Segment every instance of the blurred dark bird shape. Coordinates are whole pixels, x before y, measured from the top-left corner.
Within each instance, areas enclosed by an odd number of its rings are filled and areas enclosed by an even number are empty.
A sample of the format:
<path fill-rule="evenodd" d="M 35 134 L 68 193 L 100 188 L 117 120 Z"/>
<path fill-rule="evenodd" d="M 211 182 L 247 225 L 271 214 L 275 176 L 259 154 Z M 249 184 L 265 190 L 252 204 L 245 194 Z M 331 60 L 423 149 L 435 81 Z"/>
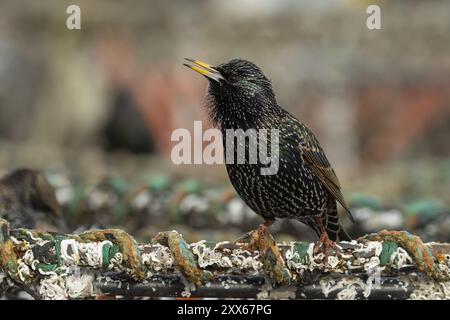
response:
<path fill-rule="evenodd" d="M 62 213 L 62 209 L 56 198 L 55 191 L 42 172 L 28 169 L 17 169 L 0 179 L 0 217 L 7 220 L 11 225 L 11 227 L 16 228 L 20 227 L 25 228 L 54 229 L 54 231 L 67 232 L 65 222 Z"/>
<path fill-rule="evenodd" d="M 137 154 L 153 154 L 157 152 L 156 146 L 142 114 L 128 91 L 124 89 L 117 89 L 114 93 L 111 109 L 105 124 L 100 133 L 103 141 L 104 147 L 107 151 L 126 151 Z"/>
<path fill-rule="evenodd" d="M 187 59 L 186 66 L 205 76 L 209 81 L 206 101 L 210 116 L 215 126 L 221 129 L 224 139 L 224 148 L 226 153 L 225 133 L 227 129 L 242 130 L 255 129 L 259 145 L 262 138 L 258 129 L 267 129 L 268 137 L 266 141 L 270 142 L 270 129 L 279 129 L 279 171 L 272 175 L 260 175 L 260 168 L 268 166 L 260 163 L 253 164 L 249 161 L 251 149 L 246 138 L 246 158 L 244 164 L 225 164 L 231 182 L 240 196 L 254 211 L 265 219 L 265 223 L 259 227 L 264 229 L 272 224 L 276 218 L 290 218 L 297 219 L 311 227 L 320 238 L 315 248 L 316 252 L 322 249 L 327 252 L 330 247 L 336 248 L 334 241 L 351 240 L 350 236 L 344 231 L 339 222 L 336 200 L 342 205 L 353 220 L 345 202 L 338 179 L 318 141 L 314 135 L 305 125 L 290 114 L 277 103 L 271 82 L 264 74 L 260 68 L 253 63 L 242 59 L 235 59 L 215 67 L 204 62 Z M 234 159 L 237 159 L 237 144 L 234 143 Z"/>

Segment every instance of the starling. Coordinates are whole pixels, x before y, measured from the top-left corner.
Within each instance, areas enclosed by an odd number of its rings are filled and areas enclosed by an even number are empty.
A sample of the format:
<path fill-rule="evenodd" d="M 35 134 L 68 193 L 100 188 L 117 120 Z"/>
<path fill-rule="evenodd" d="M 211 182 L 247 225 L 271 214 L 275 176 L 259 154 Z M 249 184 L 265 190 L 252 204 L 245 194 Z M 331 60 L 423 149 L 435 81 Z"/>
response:
<path fill-rule="evenodd" d="M 50 227 L 55 227 L 58 231 L 65 232 L 67 231 L 60 204 L 57 200 L 54 190 L 42 172 L 29 169 L 17 169 L 8 174 L 0 180 L 0 217 L 5 219 L 10 223 L 12 228 L 38 228 L 39 226 Z"/>
<path fill-rule="evenodd" d="M 199 60 L 186 59 L 185 65 L 209 79 L 206 102 L 211 122 L 226 136 L 227 129 L 238 130 L 256 129 L 258 141 L 262 141 L 258 133 L 260 129 L 277 129 L 279 134 L 278 147 L 279 167 L 276 174 L 268 175 L 260 175 L 261 163 L 251 163 L 246 156 L 244 164 L 226 162 L 229 179 L 239 195 L 250 208 L 266 220 L 260 228 L 267 228 L 278 218 L 296 219 L 311 227 L 320 238 L 314 250 L 322 248 L 326 251 L 331 247 L 336 248 L 335 241 L 350 241 L 350 237 L 340 225 L 337 210 L 337 201 L 341 204 L 354 221 L 343 197 L 338 179 L 315 135 L 301 122 L 285 110 L 278 104 L 270 81 L 258 66 L 251 62 L 241 59 L 234 59 L 215 67 Z M 246 154 L 250 157 L 248 146 L 247 139 L 245 143 Z M 224 152 L 228 155 L 227 145 L 224 140 Z M 236 153 L 236 145 L 232 152 Z"/>

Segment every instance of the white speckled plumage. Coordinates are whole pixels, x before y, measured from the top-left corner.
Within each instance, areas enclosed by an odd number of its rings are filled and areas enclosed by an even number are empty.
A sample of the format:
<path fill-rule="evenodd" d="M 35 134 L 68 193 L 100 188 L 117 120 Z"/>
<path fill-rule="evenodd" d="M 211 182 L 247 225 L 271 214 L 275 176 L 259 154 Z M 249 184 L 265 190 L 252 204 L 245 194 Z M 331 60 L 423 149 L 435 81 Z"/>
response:
<path fill-rule="evenodd" d="M 250 208 L 267 220 L 273 220 L 277 218 L 294 218 L 306 223 L 320 236 L 322 227 L 316 223 L 318 217 L 331 240 L 349 240 L 350 238 L 341 227 L 338 220 L 336 199 L 347 209 L 340 188 L 339 182 L 320 145 L 313 133 L 302 123 L 278 105 L 270 81 L 256 65 L 251 62 L 240 59 L 234 59 L 215 68 L 223 78 L 219 81 L 210 79 L 207 97 L 207 104 L 211 120 L 223 132 L 225 153 L 229 152 L 225 139 L 227 129 L 241 130 L 256 129 L 252 133 L 257 135 L 257 140 L 261 139 L 259 129 L 279 129 L 279 169 L 275 175 L 260 175 L 260 168 L 266 166 L 260 163 L 251 164 L 247 156 L 244 164 L 230 163 L 226 164 L 231 183 Z M 249 157 L 253 149 L 249 148 L 247 139 L 246 148 Z M 235 143 L 233 152 L 236 160 L 238 148 Z M 266 150 L 270 150 L 270 133 L 267 138 L 269 145 Z"/>

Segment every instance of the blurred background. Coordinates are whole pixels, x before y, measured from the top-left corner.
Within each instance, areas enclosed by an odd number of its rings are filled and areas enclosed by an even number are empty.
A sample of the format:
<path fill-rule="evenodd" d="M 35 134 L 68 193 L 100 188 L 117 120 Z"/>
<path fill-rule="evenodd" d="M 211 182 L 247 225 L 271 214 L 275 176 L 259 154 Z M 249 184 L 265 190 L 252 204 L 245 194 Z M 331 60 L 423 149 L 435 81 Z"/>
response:
<path fill-rule="evenodd" d="M 196 58 L 215 65 L 236 57 L 248 59 L 259 65 L 272 80 L 280 104 L 305 123 L 315 132 L 340 178 L 344 193 L 358 223 L 343 222 L 352 235 L 357 236 L 382 229 L 406 229 L 419 234 L 426 240 L 450 241 L 450 1 L 308 1 L 300 0 L 154 1 L 78 0 L 12 1 L 2 0 L 0 6 L 0 174 L 6 174 L 17 168 L 24 167 L 42 170 L 53 187 L 70 231 L 79 231 L 94 227 L 122 227 L 144 241 L 162 230 L 177 229 L 189 240 L 209 239 L 230 240 L 257 226 L 262 221 L 237 198 L 229 183 L 224 165 L 173 165 L 170 160 L 172 129 L 179 128 L 193 129 L 193 120 L 201 120 L 208 126 L 202 102 L 208 82 L 181 65 L 184 57 Z M 314 240 L 313 233 L 295 221 L 282 221 L 272 228 L 278 239 Z M 375 3 L 381 6 L 381 30 L 367 30 L 367 5 Z M 81 30 L 68 30 L 66 7 L 75 3 L 81 7 Z"/>

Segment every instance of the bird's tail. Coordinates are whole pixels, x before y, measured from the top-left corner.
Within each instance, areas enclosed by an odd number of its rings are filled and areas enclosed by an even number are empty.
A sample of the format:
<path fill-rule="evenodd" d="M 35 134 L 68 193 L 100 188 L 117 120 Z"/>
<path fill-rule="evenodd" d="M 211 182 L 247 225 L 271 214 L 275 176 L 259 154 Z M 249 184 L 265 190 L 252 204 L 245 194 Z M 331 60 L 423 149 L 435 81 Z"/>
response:
<path fill-rule="evenodd" d="M 337 242 L 342 241 L 349 241 L 353 240 L 351 238 L 344 229 L 340 225 L 340 229 L 337 235 Z"/>
<path fill-rule="evenodd" d="M 322 223 L 328 235 L 329 239 L 336 242 L 343 241 L 349 241 L 353 240 L 351 238 L 342 227 L 339 222 L 339 220 L 338 215 L 336 210 L 333 210 L 333 211 L 326 214 L 324 216 L 322 219 Z"/>

